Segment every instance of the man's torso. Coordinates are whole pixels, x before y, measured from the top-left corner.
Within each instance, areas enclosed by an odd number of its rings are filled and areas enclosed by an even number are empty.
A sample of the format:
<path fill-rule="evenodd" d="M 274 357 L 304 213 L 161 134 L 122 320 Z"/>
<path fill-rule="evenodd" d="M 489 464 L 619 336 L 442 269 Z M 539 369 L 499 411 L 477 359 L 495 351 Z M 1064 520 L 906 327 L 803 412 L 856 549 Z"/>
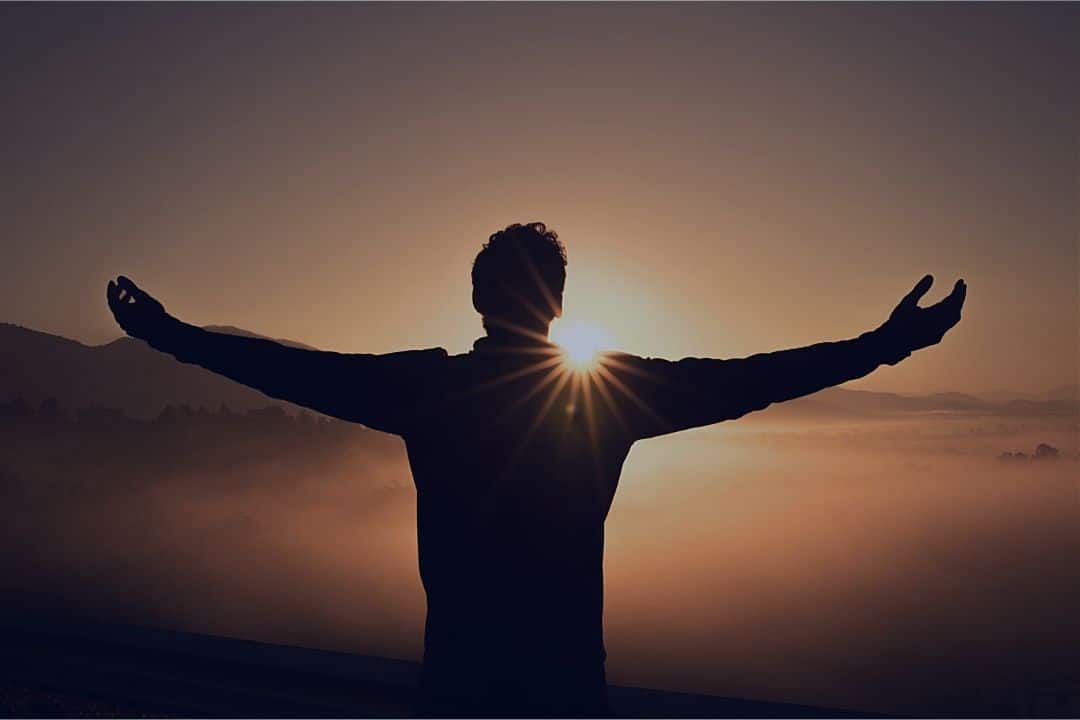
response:
<path fill-rule="evenodd" d="M 603 685 L 602 605 L 603 601 L 603 527 L 631 441 L 619 428 L 610 408 L 586 374 L 570 369 L 549 345 L 531 348 L 485 349 L 447 358 L 405 436 L 411 466 L 418 491 L 418 527 L 421 577 L 429 600 L 424 656 L 426 691 L 442 695 L 514 696 L 518 701 L 560 702 L 560 695 L 587 697 Z"/>

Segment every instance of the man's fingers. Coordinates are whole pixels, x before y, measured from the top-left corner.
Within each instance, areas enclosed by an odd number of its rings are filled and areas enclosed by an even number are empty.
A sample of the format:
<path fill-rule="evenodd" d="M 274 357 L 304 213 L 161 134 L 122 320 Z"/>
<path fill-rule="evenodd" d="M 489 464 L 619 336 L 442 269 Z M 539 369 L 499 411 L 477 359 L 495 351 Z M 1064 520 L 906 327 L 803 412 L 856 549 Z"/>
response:
<path fill-rule="evenodd" d="M 962 280 L 958 280 L 955 285 L 951 293 L 941 301 L 934 306 L 939 307 L 944 311 L 946 311 L 951 315 L 958 317 L 966 296 L 966 283 Z"/>
<path fill-rule="evenodd" d="M 129 303 L 131 298 L 131 294 L 114 282 L 110 281 L 107 290 L 107 299 L 111 308 L 115 309 Z"/>
<path fill-rule="evenodd" d="M 947 297 L 930 307 L 925 309 L 926 317 L 933 318 L 933 323 L 939 328 L 942 335 L 958 323 L 961 316 L 961 311 L 966 295 L 966 284 L 960 279 L 954 286 L 953 290 Z"/>
<path fill-rule="evenodd" d="M 126 276 L 119 276 L 115 281 L 111 280 L 107 283 L 106 294 L 107 302 L 110 309 L 114 314 L 124 313 L 124 306 L 135 304 L 136 300 L 148 296 Z"/>
<path fill-rule="evenodd" d="M 143 303 L 146 308 L 151 309 L 163 310 L 161 303 L 155 298 L 137 285 L 127 277 L 122 275 L 118 277 L 118 283 L 127 293 L 128 298 L 133 302 Z"/>
<path fill-rule="evenodd" d="M 912 309 L 917 307 L 919 301 L 928 291 L 933 283 L 933 276 L 928 274 L 923 277 L 905 297 L 901 301 L 899 306 L 906 309 Z"/>
<path fill-rule="evenodd" d="M 967 286 L 963 279 L 958 279 L 953 290 L 947 299 L 958 307 L 962 307 L 962 306 L 966 297 Z"/>
<path fill-rule="evenodd" d="M 143 299 L 146 294 L 135 283 L 125 276 L 122 275 L 118 277 L 118 284 L 128 295 L 137 299 Z"/>
<path fill-rule="evenodd" d="M 959 321 L 962 308 L 966 298 L 967 287 L 965 282 L 962 279 L 957 281 L 953 291 L 947 299 L 949 305 L 954 318 L 954 323 Z"/>

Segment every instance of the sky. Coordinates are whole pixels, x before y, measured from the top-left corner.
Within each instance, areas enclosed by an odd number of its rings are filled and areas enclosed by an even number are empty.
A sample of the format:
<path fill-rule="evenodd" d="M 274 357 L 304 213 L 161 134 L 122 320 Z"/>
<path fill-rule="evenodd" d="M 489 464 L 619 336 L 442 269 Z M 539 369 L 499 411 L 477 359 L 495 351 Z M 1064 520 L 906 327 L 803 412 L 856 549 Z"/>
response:
<path fill-rule="evenodd" d="M 651 355 L 729 357 L 850 337 L 877 326 L 924 272 L 939 280 L 927 299 L 938 300 L 960 276 L 970 285 L 963 319 L 940 346 L 860 381 L 856 387 L 906 392 L 1015 390 L 1035 392 L 1080 381 L 1080 216 L 1080 5 L 505 4 L 288 4 L 4 5 L 0 10 L 0 154 L 5 169 L 0 184 L 0 319 L 97 344 L 118 336 L 102 297 L 108 278 L 127 273 L 189 323 L 230 325 L 340 351 L 371 352 L 438 346 L 462 353 L 483 330 L 470 302 L 469 265 L 488 234 L 510 223 L 540 220 L 559 231 L 569 255 L 565 318 L 600 325 L 621 349 Z"/>

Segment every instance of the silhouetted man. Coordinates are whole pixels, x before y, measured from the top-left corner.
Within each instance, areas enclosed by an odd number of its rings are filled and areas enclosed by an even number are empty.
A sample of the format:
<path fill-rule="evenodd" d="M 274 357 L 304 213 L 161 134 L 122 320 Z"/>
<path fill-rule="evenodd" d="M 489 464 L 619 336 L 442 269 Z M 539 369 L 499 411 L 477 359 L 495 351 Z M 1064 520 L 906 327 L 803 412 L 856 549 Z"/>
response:
<path fill-rule="evenodd" d="M 423 715 L 510 716 L 601 716 L 607 714 L 602 631 L 602 600 L 604 524 L 627 453 L 636 440 L 731 419 L 868 374 L 882 364 L 896 364 L 917 349 L 936 344 L 959 319 L 967 288 L 961 280 L 946 299 L 926 309 L 916 305 L 933 283 L 924 276 L 880 327 L 853 339 L 729 360 L 688 358 L 676 362 L 605 352 L 590 369 L 574 369 L 547 337 L 550 322 L 561 313 L 567 256 L 555 233 L 540 223 L 513 225 L 491 236 L 472 265 L 473 301 L 487 331 L 469 353 L 451 356 L 442 348 L 381 355 L 345 354 L 297 349 L 266 340 L 215 333 L 179 321 L 126 277 L 108 284 L 107 301 L 122 329 L 156 348 L 284 400 L 403 437 L 418 493 L 419 566 L 428 604 L 419 711 Z"/>

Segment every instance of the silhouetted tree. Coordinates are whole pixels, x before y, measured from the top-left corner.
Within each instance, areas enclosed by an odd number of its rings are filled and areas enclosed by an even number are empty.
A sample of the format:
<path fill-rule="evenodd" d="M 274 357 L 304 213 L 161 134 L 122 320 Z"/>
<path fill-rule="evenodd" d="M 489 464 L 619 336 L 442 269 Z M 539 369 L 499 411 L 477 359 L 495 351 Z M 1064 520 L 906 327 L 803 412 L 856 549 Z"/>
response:
<path fill-rule="evenodd" d="M 65 414 L 60 407 L 56 397 L 49 397 L 42 401 L 37 414 L 44 419 L 54 421 L 58 421 L 66 419 Z"/>
<path fill-rule="evenodd" d="M 1036 448 L 1033 459 L 1040 460 L 1055 460 L 1059 458 L 1060 452 L 1057 448 L 1041 442 Z"/>
<path fill-rule="evenodd" d="M 0 403 L 0 417 L 8 417 L 15 418 L 32 416 L 34 412 L 32 408 L 21 395 L 17 395 L 10 401 L 6 403 Z"/>

